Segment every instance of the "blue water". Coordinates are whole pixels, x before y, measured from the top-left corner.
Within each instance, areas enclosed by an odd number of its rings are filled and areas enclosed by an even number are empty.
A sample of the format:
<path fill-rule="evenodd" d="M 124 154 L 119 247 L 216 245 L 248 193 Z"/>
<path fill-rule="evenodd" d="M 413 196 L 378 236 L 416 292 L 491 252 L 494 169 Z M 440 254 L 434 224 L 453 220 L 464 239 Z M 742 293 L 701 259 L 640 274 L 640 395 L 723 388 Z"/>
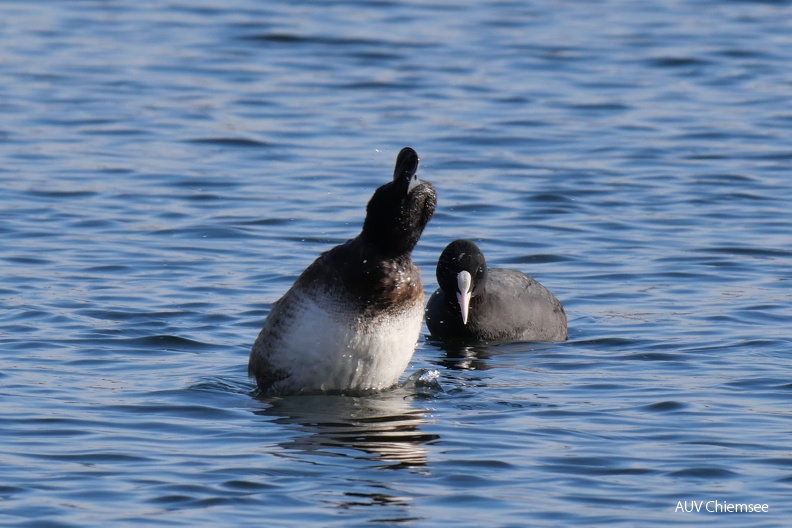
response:
<path fill-rule="evenodd" d="M 1 2 L 0 18 L 0 524 L 19 527 L 194 526 L 785 526 L 792 514 L 791 246 L 792 3 L 785 1 L 544 2 L 484 1 L 462 8 L 454 1 L 173 2 Z M 409 144 L 422 156 L 421 176 L 435 184 L 439 206 L 415 252 L 427 292 L 433 291 L 435 262 L 445 244 L 458 236 L 476 239 L 492 265 L 518 268 L 538 278 L 563 301 L 571 323 L 569 342 L 447 349 L 422 338 L 401 388 L 368 397 L 315 396 L 259 401 L 246 375 L 247 353 L 271 305 L 319 253 L 357 234 L 372 190 L 390 178 L 396 153 Z M 767 513 L 738 514 L 676 511 L 679 501 L 768 504 Z M 437 376 L 436 386 L 406 380 L 414 372 Z"/>

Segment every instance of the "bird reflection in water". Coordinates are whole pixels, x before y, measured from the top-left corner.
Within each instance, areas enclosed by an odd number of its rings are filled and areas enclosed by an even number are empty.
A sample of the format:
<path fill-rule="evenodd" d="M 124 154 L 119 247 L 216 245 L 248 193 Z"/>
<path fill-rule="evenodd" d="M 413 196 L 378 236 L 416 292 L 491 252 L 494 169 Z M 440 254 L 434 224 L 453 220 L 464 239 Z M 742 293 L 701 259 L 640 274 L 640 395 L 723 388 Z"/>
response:
<path fill-rule="evenodd" d="M 491 369 L 487 361 L 492 355 L 492 349 L 485 345 L 467 346 L 461 342 L 457 342 L 450 340 L 441 340 L 428 337 L 427 342 L 443 351 L 444 357 L 435 361 L 436 364 L 450 370 L 477 370 L 481 371 Z"/>
<path fill-rule="evenodd" d="M 302 454 L 319 455 L 330 457 L 350 457 L 376 461 L 381 469 L 419 468 L 426 465 L 427 458 L 425 444 L 438 439 L 438 435 L 420 431 L 427 422 L 427 411 L 412 403 L 422 394 L 411 385 L 399 387 L 392 390 L 361 396 L 327 394 L 292 396 L 263 400 L 270 406 L 255 413 L 275 417 L 274 423 L 295 427 L 300 434 L 278 444 L 284 449 Z"/>

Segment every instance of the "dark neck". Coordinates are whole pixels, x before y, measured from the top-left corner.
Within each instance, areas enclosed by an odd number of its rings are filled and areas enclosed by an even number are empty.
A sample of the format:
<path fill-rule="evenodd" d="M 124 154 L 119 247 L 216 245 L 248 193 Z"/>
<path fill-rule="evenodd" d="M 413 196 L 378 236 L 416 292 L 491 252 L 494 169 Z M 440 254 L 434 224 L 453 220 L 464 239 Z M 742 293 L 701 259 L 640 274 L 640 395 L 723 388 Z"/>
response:
<path fill-rule="evenodd" d="M 384 259 L 398 259 L 404 257 L 409 261 L 411 253 L 418 241 L 418 236 L 408 236 L 402 233 L 395 234 L 379 233 L 373 233 L 364 226 L 363 232 L 354 240 L 360 244 L 360 250 L 365 251 Z"/>
<path fill-rule="evenodd" d="M 359 236 L 331 251 L 339 269 L 340 277 L 348 290 L 365 306 L 371 309 L 382 309 L 422 294 L 419 270 L 413 265 L 409 252 L 398 255 L 392 255 L 369 243 L 364 237 Z"/>

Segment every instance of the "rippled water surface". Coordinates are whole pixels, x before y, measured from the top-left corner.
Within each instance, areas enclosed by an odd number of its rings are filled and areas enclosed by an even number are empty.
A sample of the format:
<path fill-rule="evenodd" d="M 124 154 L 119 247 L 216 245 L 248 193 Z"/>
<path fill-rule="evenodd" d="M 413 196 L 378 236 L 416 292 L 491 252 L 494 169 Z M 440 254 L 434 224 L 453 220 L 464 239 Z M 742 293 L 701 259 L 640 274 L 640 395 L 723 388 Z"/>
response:
<path fill-rule="evenodd" d="M 659 525 L 785 526 L 792 515 L 791 257 L 792 5 L 787 1 L 549 2 L 484 1 L 464 7 L 453 1 L 207 2 L 1 2 L 0 19 L 0 524 L 23 527 L 154 526 L 620 526 Z M 397 151 L 408 144 L 421 153 L 421 176 L 436 185 L 439 207 L 415 252 L 427 292 L 435 290 L 435 261 L 446 243 L 461 236 L 476 239 L 492 265 L 518 268 L 535 276 L 563 301 L 571 322 L 569 342 L 453 349 L 422 339 L 401 388 L 368 397 L 318 396 L 258 400 L 246 375 L 247 353 L 271 305 L 319 253 L 357 234 L 372 190 L 389 179 Z M 679 501 L 768 504 L 767 513 L 738 514 L 677 511 Z M 417 371 L 440 385 L 407 378 Z"/>

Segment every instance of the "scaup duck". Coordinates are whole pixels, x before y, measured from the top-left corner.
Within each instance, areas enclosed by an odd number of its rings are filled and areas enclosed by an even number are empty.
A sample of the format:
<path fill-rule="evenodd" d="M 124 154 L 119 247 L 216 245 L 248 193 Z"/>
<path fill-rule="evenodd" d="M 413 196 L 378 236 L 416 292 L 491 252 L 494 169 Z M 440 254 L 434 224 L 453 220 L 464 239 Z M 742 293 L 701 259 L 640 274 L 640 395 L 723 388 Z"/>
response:
<path fill-rule="evenodd" d="M 291 288 L 274 304 L 252 348 L 248 370 L 264 395 L 275 395 L 329 391 L 369 391 L 386 389 L 396 384 L 412 357 L 421 330 L 424 306 L 424 293 L 419 270 L 411 261 L 411 253 L 434 212 L 437 198 L 433 185 L 417 178 L 419 157 L 412 148 L 406 147 L 398 153 L 393 180 L 378 188 L 369 202 L 362 230 L 358 236 L 320 255 L 299 277 Z"/>

